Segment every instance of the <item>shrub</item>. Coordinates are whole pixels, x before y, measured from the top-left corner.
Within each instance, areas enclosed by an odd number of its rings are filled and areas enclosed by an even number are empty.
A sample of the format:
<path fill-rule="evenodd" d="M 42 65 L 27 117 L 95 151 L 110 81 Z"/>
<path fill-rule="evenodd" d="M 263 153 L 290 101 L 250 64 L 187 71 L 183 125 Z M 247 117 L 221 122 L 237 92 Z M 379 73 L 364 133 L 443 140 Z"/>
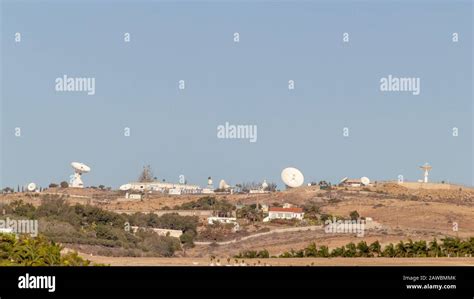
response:
<path fill-rule="evenodd" d="M 13 265 L 36 266 L 78 265 L 89 265 L 90 262 L 84 260 L 75 253 L 71 253 L 61 256 L 61 250 L 64 248 L 58 244 L 47 240 L 42 235 L 34 238 L 24 235 L 20 236 L 17 240 L 13 234 L 0 234 L 0 265 Z"/>

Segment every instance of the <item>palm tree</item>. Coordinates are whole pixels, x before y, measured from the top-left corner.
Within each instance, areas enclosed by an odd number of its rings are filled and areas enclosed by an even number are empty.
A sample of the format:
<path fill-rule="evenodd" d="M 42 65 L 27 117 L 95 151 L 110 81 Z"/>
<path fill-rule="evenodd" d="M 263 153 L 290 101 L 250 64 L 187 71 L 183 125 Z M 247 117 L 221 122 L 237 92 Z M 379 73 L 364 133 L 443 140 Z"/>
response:
<path fill-rule="evenodd" d="M 395 250 L 395 256 L 398 257 L 406 257 L 407 255 L 406 248 L 404 243 L 402 240 L 396 245 Z"/>
<path fill-rule="evenodd" d="M 360 241 L 357 245 L 357 252 L 356 256 L 363 257 L 367 257 L 371 256 L 371 255 L 369 247 L 365 241 Z"/>
<path fill-rule="evenodd" d="M 414 257 L 415 253 L 413 240 L 409 239 L 408 243 L 405 244 L 406 256 L 409 257 Z"/>
<path fill-rule="evenodd" d="M 342 247 L 338 247 L 332 250 L 330 256 L 335 257 L 343 257 L 345 254 L 345 248 L 343 245 Z"/>
<path fill-rule="evenodd" d="M 350 242 L 350 243 L 346 245 L 346 251 L 344 253 L 344 257 L 355 257 L 357 253 L 357 249 L 355 244 L 352 242 Z"/>
<path fill-rule="evenodd" d="M 328 257 L 330 256 L 329 249 L 327 246 L 323 245 L 324 246 L 321 246 L 317 254 L 317 256 L 322 257 Z"/>
<path fill-rule="evenodd" d="M 439 257 L 444 255 L 439 244 L 438 243 L 436 238 L 434 238 L 429 244 L 429 250 L 428 248 L 429 256 Z"/>
<path fill-rule="evenodd" d="M 461 256 L 465 257 L 470 255 L 468 254 L 471 254 L 470 249 L 470 245 L 468 241 L 467 240 L 465 241 L 460 241 L 459 251 L 461 255 Z"/>
<path fill-rule="evenodd" d="M 313 242 L 312 241 L 304 250 L 304 256 L 307 257 L 316 257 L 318 253 L 318 250 L 316 244 Z"/>
<path fill-rule="evenodd" d="M 425 240 L 418 240 L 420 241 L 416 241 L 413 245 L 413 249 L 415 256 L 420 257 L 426 257 L 428 253 L 428 250 L 427 245 Z"/>
<path fill-rule="evenodd" d="M 391 242 L 389 245 L 385 246 L 385 247 L 382 254 L 385 257 L 393 257 L 397 256 L 397 252 L 393 244 Z"/>
<path fill-rule="evenodd" d="M 381 246 L 378 240 L 376 240 L 376 241 L 371 244 L 370 244 L 369 248 L 370 252 L 374 255 L 375 253 L 378 258 L 381 254 Z"/>
<path fill-rule="evenodd" d="M 447 238 L 442 239 L 443 244 L 442 245 L 443 250 L 450 256 L 453 254 L 459 255 L 459 251 L 461 243 L 459 238 L 445 237 Z"/>

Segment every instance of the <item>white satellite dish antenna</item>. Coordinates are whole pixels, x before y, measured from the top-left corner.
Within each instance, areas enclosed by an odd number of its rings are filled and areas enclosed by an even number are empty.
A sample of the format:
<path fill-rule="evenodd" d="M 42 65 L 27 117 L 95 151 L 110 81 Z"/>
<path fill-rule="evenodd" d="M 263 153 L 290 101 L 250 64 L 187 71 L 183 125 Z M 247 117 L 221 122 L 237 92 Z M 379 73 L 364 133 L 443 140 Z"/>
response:
<path fill-rule="evenodd" d="M 423 165 L 419 167 L 424 171 L 424 181 L 422 182 L 427 183 L 428 183 L 428 178 L 429 172 L 432 168 L 433 167 L 428 164 L 430 163 L 426 163 Z"/>
<path fill-rule="evenodd" d="M 29 183 L 27 186 L 27 190 L 31 192 L 35 191 L 37 186 L 36 185 L 36 184 L 32 182 L 33 183 Z"/>
<path fill-rule="evenodd" d="M 361 181 L 362 184 L 366 186 L 370 184 L 370 179 L 367 177 L 361 177 L 360 181 Z"/>
<path fill-rule="evenodd" d="M 261 186 L 263 191 L 264 190 L 267 188 L 268 188 L 268 184 L 266 180 L 264 180 Z"/>
<path fill-rule="evenodd" d="M 302 173 L 298 169 L 291 167 L 289 167 L 282 170 L 281 174 L 281 178 L 285 185 L 291 188 L 294 188 L 302 186 L 304 182 L 304 177 Z"/>
<path fill-rule="evenodd" d="M 347 181 L 348 179 L 348 177 L 343 177 L 345 178 L 341 179 L 340 183 L 342 184 L 343 183 Z"/>
<path fill-rule="evenodd" d="M 225 180 L 221 179 L 223 180 L 220 180 L 219 185 L 219 189 L 223 190 L 228 189 L 231 187 L 231 186 L 226 183 Z"/>
<path fill-rule="evenodd" d="M 71 183 L 71 187 L 82 188 L 84 187 L 83 184 L 81 177 L 82 174 L 90 172 L 90 167 L 82 163 L 78 162 L 72 162 L 71 165 L 73 168 L 75 172 L 72 176 L 70 183 Z"/>
<path fill-rule="evenodd" d="M 132 185 L 130 184 L 125 184 L 123 185 L 122 185 L 118 188 L 122 191 L 127 191 L 131 189 L 132 187 Z"/>

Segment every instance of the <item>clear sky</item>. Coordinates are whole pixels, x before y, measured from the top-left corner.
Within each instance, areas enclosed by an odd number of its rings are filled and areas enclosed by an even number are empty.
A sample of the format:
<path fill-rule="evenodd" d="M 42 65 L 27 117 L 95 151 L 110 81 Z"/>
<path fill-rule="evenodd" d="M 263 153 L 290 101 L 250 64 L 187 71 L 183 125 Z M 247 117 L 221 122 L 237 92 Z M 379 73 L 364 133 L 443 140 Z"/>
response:
<path fill-rule="evenodd" d="M 391 180 L 402 174 L 406 180 L 421 180 L 422 173 L 418 166 L 428 161 L 433 167 L 430 179 L 473 185 L 472 67 L 473 1 L 447 1 L 186 1 L 121 1 L 1 1 L 1 151 L 1 187 L 23 185 L 33 181 L 43 186 L 70 178 L 72 161 L 84 162 L 93 170 L 83 177 L 85 185 L 117 186 L 136 179 L 144 164 L 150 164 L 158 178 L 176 182 L 182 173 L 189 183 L 205 185 L 208 175 L 216 182 L 223 177 L 230 184 L 268 179 L 283 187 L 279 173 L 287 166 L 297 167 L 304 173 L 306 182 L 326 179 L 334 183 L 345 177 L 367 176 L 373 180 Z M 65 74 L 71 77 L 95 77 L 96 91 L 93 97 L 80 92 L 55 92 L 55 79 Z M 417 97 L 408 92 L 380 92 L 380 78 L 389 76 L 418 77 L 421 81 L 421 93 Z M 257 142 L 217 138 L 217 126 L 225 123 L 257 125 Z M 124 43 L 124 32 L 131 33 L 131 43 Z M 459 32 L 459 42 L 452 43 L 452 32 Z M 178 80 L 185 80 L 186 89 L 178 90 Z M 296 88 L 288 91 L 288 80 L 294 80 Z M 240 32 L 240 43 L 234 43 L 234 32 Z M 124 127 L 130 127 L 131 137 L 124 137 Z M 349 32 L 349 44 L 342 41 L 344 32 Z M 21 33 L 21 43 L 15 43 L 15 32 Z M 452 137 L 453 126 L 459 128 L 459 136 Z M 343 137 L 343 127 L 349 127 L 349 137 Z M 15 137 L 15 127 L 21 128 L 21 137 Z"/>

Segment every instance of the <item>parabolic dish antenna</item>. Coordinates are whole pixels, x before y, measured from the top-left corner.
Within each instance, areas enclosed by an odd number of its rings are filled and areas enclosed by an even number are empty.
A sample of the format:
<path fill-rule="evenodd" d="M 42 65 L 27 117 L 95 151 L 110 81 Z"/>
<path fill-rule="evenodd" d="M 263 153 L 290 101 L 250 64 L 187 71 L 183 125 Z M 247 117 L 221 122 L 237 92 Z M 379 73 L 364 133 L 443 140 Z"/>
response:
<path fill-rule="evenodd" d="M 35 191 L 37 186 L 36 185 L 36 184 L 32 182 L 33 183 L 29 183 L 27 186 L 27 190 L 31 192 Z"/>
<path fill-rule="evenodd" d="M 130 184 L 125 184 L 123 185 L 122 185 L 118 188 L 122 191 L 127 191 L 131 189 L 132 185 Z"/>
<path fill-rule="evenodd" d="M 71 165 L 73 168 L 75 172 L 72 176 L 70 182 L 71 187 L 82 188 L 83 188 L 83 183 L 81 178 L 81 174 L 90 172 L 90 167 L 82 163 L 78 162 L 72 162 Z"/>
<path fill-rule="evenodd" d="M 223 180 L 220 180 L 219 185 L 219 189 L 228 189 L 230 188 L 230 184 L 229 186 L 225 181 L 226 180 L 221 179 Z"/>
<path fill-rule="evenodd" d="M 362 184 L 366 186 L 370 184 L 370 179 L 367 177 L 361 177 L 360 181 L 361 181 Z"/>
<path fill-rule="evenodd" d="M 71 165 L 75 170 L 81 173 L 86 173 L 91 171 L 90 167 L 82 163 L 78 162 L 72 162 Z"/>
<path fill-rule="evenodd" d="M 343 177 L 345 178 L 341 179 L 340 183 L 343 183 L 347 181 L 348 179 L 348 177 Z"/>
<path fill-rule="evenodd" d="M 282 170 L 281 174 L 281 178 L 282 180 L 288 187 L 293 188 L 299 187 L 303 185 L 304 181 L 304 177 L 302 173 L 298 169 L 291 167 L 289 167 Z"/>

